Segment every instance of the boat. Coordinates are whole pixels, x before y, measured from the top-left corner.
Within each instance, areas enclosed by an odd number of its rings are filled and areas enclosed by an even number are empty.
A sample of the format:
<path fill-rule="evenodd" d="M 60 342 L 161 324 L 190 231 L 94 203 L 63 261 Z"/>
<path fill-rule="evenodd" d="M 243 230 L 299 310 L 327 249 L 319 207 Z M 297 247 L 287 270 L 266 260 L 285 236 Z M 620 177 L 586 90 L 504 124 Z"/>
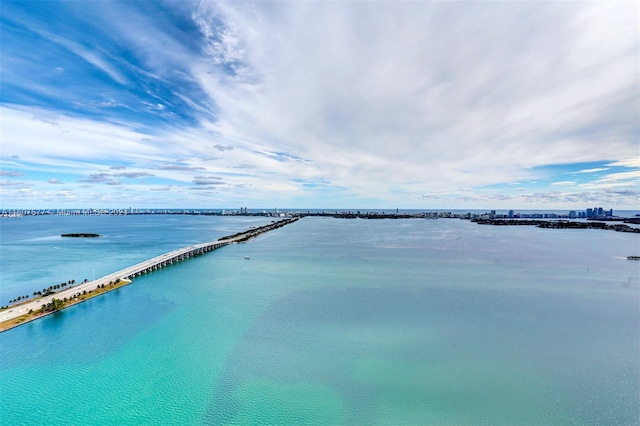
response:
<path fill-rule="evenodd" d="M 627 259 L 632 260 L 640 260 L 640 256 L 627 256 Z"/>
<path fill-rule="evenodd" d="M 252 258 L 249 256 L 245 256 L 244 258 L 245 260 L 249 260 Z"/>

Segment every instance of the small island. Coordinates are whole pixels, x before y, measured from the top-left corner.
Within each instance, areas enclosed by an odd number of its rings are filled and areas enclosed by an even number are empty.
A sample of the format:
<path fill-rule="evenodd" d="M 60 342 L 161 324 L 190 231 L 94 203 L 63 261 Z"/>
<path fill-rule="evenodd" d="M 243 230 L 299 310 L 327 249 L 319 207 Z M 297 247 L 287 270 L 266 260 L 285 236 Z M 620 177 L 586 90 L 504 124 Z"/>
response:
<path fill-rule="evenodd" d="M 89 233 L 69 233 L 65 234 L 61 234 L 61 237 L 65 237 L 82 238 L 91 238 L 100 237 L 100 235 L 99 234 Z"/>

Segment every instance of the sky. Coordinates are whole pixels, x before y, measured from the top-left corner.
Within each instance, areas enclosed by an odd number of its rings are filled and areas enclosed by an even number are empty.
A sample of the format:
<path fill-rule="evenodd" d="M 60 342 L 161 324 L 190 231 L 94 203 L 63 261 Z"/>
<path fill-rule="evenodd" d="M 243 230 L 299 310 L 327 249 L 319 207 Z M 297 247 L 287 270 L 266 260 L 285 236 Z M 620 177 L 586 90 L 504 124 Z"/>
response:
<path fill-rule="evenodd" d="M 640 3 L 619 1 L 308 1 L 2 1 L 0 14 L 0 208 L 247 208 L 585 209 L 593 206 L 640 211 Z"/>

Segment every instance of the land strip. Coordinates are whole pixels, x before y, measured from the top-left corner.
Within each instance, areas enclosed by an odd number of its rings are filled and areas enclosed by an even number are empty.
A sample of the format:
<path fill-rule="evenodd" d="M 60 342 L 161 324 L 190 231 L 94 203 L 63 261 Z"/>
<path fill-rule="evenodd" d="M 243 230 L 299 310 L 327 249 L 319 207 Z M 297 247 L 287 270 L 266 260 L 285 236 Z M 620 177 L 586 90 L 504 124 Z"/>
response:
<path fill-rule="evenodd" d="M 506 226 L 535 226 L 548 229 L 596 229 L 611 230 L 619 232 L 640 233 L 640 228 L 636 228 L 623 224 L 618 223 L 611 225 L 601 221 L 588 221 L 584 222 L 576 221 L 554 220 L 553 221 L 537 220 L 507 219 L 473 219 L 470 221 L 483 225 Z"/>

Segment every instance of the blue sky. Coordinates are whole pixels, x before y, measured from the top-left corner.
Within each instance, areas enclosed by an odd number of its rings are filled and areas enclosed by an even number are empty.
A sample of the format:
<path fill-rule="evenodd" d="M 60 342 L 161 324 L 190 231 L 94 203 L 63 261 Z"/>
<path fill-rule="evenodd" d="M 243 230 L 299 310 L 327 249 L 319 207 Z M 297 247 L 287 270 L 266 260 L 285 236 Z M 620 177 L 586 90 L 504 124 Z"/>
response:
<path fill-rule="evenodd" d="M 0 12 L 0 208 L 66 207 L 315 208 L 526 208 L 581 209 L 594 206 L 640 210 L 640 58 L 638 2 L 398 2 L 28 1 L 3 0 Z"/>

